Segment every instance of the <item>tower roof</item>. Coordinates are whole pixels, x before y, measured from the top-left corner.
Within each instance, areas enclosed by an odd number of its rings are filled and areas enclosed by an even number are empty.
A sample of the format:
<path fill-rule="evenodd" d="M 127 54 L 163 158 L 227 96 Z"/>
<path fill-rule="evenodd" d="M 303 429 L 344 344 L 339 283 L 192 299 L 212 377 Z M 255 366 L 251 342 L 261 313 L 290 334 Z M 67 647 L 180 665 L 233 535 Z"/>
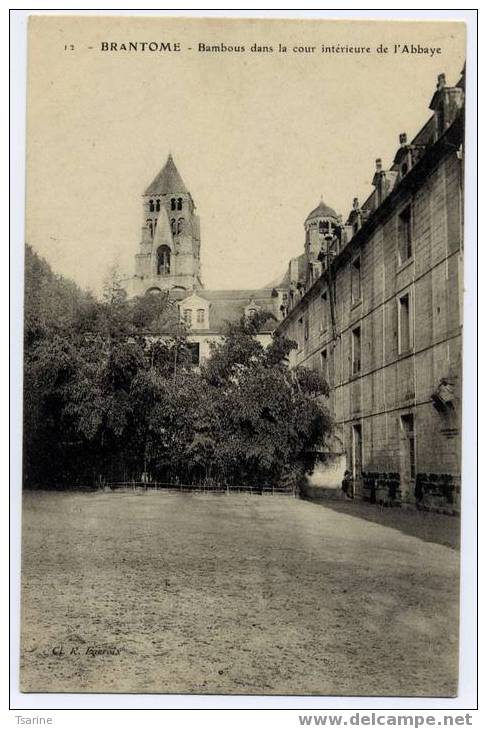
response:
<path fill-rule="evenodd" d="M 323 199 L 321 199 L 319 204 L 316 208 L 311 211 L 307 217 L 305 222 L 313 218 L 318 217 L 332 217 L 337 219 L 338 217 L 337 213 L 330 207 L 324 203 Z"/>
<path fill-rule="evenodd" d="M 155 194 L 164 195 L 162 194 L 181 193 L 189 193 L 178 171 L 171 154 L 170 153 L 164 166 L 146 190 L 145 195 Z"/>

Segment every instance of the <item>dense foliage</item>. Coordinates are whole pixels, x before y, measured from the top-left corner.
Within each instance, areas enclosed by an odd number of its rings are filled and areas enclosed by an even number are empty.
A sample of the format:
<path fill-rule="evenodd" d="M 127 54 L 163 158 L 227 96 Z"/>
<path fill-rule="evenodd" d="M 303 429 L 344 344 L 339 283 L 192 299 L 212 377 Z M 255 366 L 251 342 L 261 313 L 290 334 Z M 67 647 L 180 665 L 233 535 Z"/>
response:
<path fill-rule="evenodd" d="M 305 369 L 289 370 L 286 359 L 295 344 L 277 335 L 266 350 L 255 336 L 261 323 L 259 318 L 230 325 L 222 341 L 212 347 L 211 356 L 199 370 L 191 366 L 191 350 L 175 307 L 166 297 L 152 295 L 129 301 L 115 275 L 108 281 L 102 301 L 80 291 L 74 284 L 54 275 L 46 263 L 27 248 L 26 263 L 24 443 L 24 481 L 27 486 L 52 488 L 89 487 L 105 481 L 140 479 L 143 474 L 166 482 L 270 485 L 298 479 L 305 469 L 309 452 L 330 428 L 329 416 L 322 405 L 322 396 L 327 394 L 327 384 L 315 373 Z"/>

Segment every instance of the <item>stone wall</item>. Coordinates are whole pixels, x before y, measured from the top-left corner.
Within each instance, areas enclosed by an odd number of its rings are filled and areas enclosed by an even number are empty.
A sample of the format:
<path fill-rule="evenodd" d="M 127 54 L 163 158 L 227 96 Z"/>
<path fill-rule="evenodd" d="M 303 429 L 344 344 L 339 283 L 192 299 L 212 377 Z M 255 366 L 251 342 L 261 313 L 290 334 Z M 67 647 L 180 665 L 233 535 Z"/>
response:
<path fill-rule="evenodd" d="M 343 442 L 349 470 L 355 471 L 358 492 L 375 474 L 386 501 L 397 502 L 391 483 L 398 480 L 399 501 L 415 503 L 416 474 L 447 474 L 457 484 L 460 477 L 461 308 L 462 282 L 461 163 L 453 147 L 416 189 L 403 185 L 394 207 L 368 238 L 355 245 L 353 237 L 349 245 L 350 254 L 334 274 L 336 307 L 337 337 L 331 331 L 330 298 L 326 277 L 322 277 L 280 326 L 282 332 L 300 344 L 291 361 L 292 366 L 303 364 L 321 372 L 329 381 L 331 388 L 329 404 Z M 401 264 L 398 256 L 399 216 L 409 205 L 412 218 L 412 257 Z M 408 295 L 410 330 L 408 347 L 401 349 L 400 308 Z M 360 257 L 361 296 L 352 300 L 352 264 Z M 455 394 L 448 403 L 435 402 L 434 395 L 442 382 Z M 354 333 L 360 327 L 360 363 L 354 365 Z M 362 451 L 360 460 L 353 445 L 354 427 L 361 432 Z M 437 502 L 441 489 L 435 492 Z"/>

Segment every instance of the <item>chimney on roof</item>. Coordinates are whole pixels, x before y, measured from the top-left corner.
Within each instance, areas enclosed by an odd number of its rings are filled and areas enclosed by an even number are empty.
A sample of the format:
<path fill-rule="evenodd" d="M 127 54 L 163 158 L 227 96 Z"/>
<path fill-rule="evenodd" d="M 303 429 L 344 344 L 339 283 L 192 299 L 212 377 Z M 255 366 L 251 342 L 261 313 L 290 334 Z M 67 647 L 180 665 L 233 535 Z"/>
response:
<path fill-rule="evenodd" d="M 376 161 L 376 172 L 379 173 L 382 171 L 382 162 L 381 158 L 377 158 Z"/>
<path fill-rule="evenodd" d="M 354 197 L 353 200 L 353 210 L 358 210 L 359 208 L 359 201 L 358 197 Z"/>
<path fill-rule="evenodd" d="M 407 142 L 407 134 L 403 132 L 399 134 L 399 142 L 401 146 L 406 146 Z"/>
<path fill-rule="evenodd" d="M 443 89 L 446 85 L 446 77 L 445 73 L 442 73 L 438 75 L 437 80 L 437 89 L 439 90 Z"/>

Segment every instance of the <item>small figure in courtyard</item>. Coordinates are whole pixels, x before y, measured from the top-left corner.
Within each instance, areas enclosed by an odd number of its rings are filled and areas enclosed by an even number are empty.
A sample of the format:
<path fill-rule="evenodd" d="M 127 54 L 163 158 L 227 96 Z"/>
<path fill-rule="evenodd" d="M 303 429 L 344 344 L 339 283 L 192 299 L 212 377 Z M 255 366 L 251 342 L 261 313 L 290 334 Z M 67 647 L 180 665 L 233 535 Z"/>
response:
<path fill-rule="evenodd" d="M 347 469 L 344 474 L 342 482 L 342 489 L 346 496 L 352 499 L 354 498 L 353 481 L 351 472 Z"/>

